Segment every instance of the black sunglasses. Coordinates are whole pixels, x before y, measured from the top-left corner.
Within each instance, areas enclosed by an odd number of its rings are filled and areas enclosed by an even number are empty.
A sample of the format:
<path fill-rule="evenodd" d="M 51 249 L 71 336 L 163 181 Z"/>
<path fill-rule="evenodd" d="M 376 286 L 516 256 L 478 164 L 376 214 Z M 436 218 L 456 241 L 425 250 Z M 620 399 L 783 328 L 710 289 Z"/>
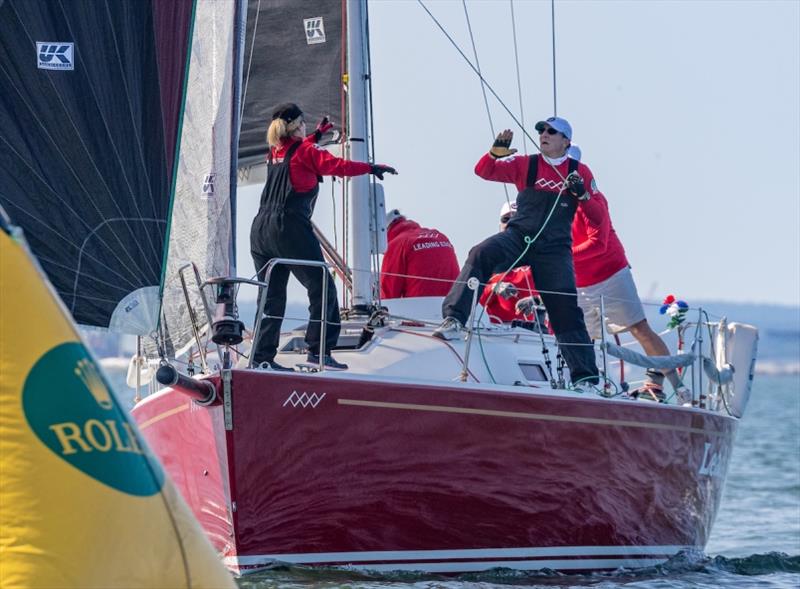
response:
<path fill-rule="evenodd" d="M 555 135 L 559 133 L 559 131 L 551 127 L 547 127 L 549 128 L 544 128 L 538 131 L 540 135 L 546 133 L 550 135 Z"/>
<path fill-rule="evenodd" d="M 504 224 L 509 222 L 513 215 L 507 214 L 509 215 L 505 215 L 501 216 L 500 221 L 501 223 L 505 223 Z"/>

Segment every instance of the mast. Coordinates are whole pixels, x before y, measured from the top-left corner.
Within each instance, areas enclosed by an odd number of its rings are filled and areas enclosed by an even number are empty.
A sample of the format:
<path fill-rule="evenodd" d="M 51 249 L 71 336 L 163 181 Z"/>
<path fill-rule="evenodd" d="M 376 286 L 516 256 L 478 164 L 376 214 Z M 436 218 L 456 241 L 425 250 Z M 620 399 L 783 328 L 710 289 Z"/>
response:
<path fill-rule="evenodd" d="M 229 246 L 229 275 L 236 275 L 236 229 L 237 209 L 236 204 L 238 177 L 238 156 L 241 126 L 242 110 L 242 94 L 243 64 L 248 6 L 246 0 L 237 0 L 234 15 L 234 44 L 233 49 L 232 78 L 233 92 L 232 105 L 231 148 L 229 187 L 230 211 L 231 228 Z"/>
<path fill-rule="evenodd" d="M 348 63 L 349 143 L 350 159 L 357 161 L 369 161 L 367 138 L 368 133 L 366 69 L 365 16 L 365 0 L 347 0 Z M 369 198 L 370 194 L 369 177 L 365 175 L 350 178 L 350 217 L 352 240 L 352 266 L 353 274 L 352 305 L 353 309 L 369 307 L 373 302 L 369 233 L 364 229 L 370 227 L 370 215 Z"/>

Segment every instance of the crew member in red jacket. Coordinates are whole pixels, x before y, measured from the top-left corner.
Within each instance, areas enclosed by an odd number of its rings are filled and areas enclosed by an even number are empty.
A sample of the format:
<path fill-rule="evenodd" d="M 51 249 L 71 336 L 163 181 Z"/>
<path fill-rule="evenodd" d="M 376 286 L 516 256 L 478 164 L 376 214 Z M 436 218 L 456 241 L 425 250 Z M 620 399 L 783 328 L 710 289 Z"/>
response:
<path fill-rule="evenodd" d="M 453 246 L 447 236 L 435 229 L 424 228 L 414 221 L 401 214 L 398 209 L 393 209 L 386 214 L 388 246 L 382 261 L 380 281 L 381 299 L 429 296 L 445 296 L 459 272 L 459 267 Z"/>
<path fill-rule="evenodd" d="M 516 264 L 520 266 L 529 265 L 549 316 L 550 323 L 569 367 L 572 383 L 598 383 L 598 372 L 594 352 L 577 299 L 571 251 L 571 226 L 576 209 L 587 205 L 597 190 L 592 173 L 587 166 L 568 157 L 566 153 L 572 138 L 572 128 L 565 119 L 552 117 L 535 125 L 540 135 L 540 155 L 514 156 L 515 150 L 509 149 L 514 134 L 508 129 L 500 133 L 489 152 L 478 161 L 474 172 L 484 179 L 514 184 L 520 192 L 516 198 L 517 212 L 509 222 L 507 230 L 494 235 L 472 248 L 455 284 L 445 299 L 442 311 L 444 321 L 433 334 L 446 340 L 460 331 L 469 316 L 471 293 L 466 284 L 472 276 L 484 284 L 496 270 Z M 533 241 L 529 248 L 526 238 Z"/>
<path fill-rule="evenodd" d="M 629 331 L 649 356 L 670 355 L 669 350 L 661 338 L 652 329 L 647 321 L 623 246 L 612 225 L 607 201 L 602 193 L 598 192 L 592 196 L 593 207 L 578 208 L 572 227 L 573 244 L 572 248 L 579 304 L 582 308 L 589 333 L 595 340 L 601 337 L 600 297 L 603 296 L 606 326 L 611 334 Z M 648 379 L 638 392 L 659 400 L 664 399 L 663 388 L 664 373 L 651 369 L 647 371 Z M 682 384 L 674 369 L 665 373 L 675 390 L 680 403 L 690 399 L 690 393 Z"/>
<path fill-rule="evenodd" d="M 338 158 L 317 146 L 314 132 L 306 138 L 306 127 L 303 112 L 295 103 L 285 103 L 275 109 L 266 135 L 270 148 L 267 166 L 267 180 L 261 196 L 259 210 L 253 222 L 250 235 L 251 251 L 259 280 L 264 281 L 267 261 L 274 258 L 285 258 L 324 261 L 319 242 L 313 232 L 311 218 L 322 176 L 356 176 L 370 173 L 381 179 L 385 173 L 397 174 L 390 166 L 351 161 Z M 258 341 L 253 343 L 253 360 L 256 365 L 275 370 L 292 370 L 275 362 L 282 320 L 285 313 L 287 285 L 290 271 L 308 290 L 310 319 L 305 338 L 309 350 L 307 361 L 317 364 L 320 359 L 323 274 L 318 267 L 276 265 L 271 273 Z M 323 361 L 328 369 L 347 369 L 346 365 L 333 360 L 330 351 L 338 341 L 340 322 L 337 292 L 331 276 L 326 273 L 327 287 L 325 355 Z M 319 136 L 326 126 L 324 119 L 319 128 Z"/>

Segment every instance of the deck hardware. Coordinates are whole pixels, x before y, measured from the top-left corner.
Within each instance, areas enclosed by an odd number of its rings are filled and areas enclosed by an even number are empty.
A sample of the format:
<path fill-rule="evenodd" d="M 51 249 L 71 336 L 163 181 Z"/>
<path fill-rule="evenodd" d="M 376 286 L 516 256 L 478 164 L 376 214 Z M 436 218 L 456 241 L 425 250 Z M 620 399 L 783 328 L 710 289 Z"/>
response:
<path fill-rule="evenodd" d="M 473 291 L 470 315 L 468 321 L 468 332 L 462 369 L 460 376 L 461 382 L 466 382 L 468 377 L 468 366 L 471 344 L 474 331 L 474 326 L 473 326 L 475 310 L 477 303 L 478 290 L 480 283 L 477 278 L 471 277 L 467 283 L 468 288 Z"/>
<path fill-rule="evenodd" d="M 221 373 L 223 388 L 223 410 L 225 431 L 230 431 L 233 429 L 232 416 L 232 396 L 231 392 L 232 386 L 232 373 L 231 369 L 223 369 Z"/>

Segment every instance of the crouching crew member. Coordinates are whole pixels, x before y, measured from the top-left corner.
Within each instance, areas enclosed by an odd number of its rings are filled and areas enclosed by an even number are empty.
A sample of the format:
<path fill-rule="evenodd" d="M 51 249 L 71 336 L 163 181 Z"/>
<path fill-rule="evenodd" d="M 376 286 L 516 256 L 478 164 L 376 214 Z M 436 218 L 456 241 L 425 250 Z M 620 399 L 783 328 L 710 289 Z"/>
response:
<path fill-rule="evenodd" d="M 317 146 L 314 132 L 307 137 L 303 112 L 296 104 L 288 103 L 275 108 L 267 134 L 267 140 L 270 147 L 267 166 L 267 180 L 261 196 L 260 207 L 252 225 L 250 237 L 251 251 L 259 279 L 263 281 L 266 273 L 265 266 L 271 258 L 288 258 L 324 262 L 320 244 L 313 232 L 311 217 L 322 176 L 356 176 L 371 173 L 383 180 L 383 173 L 397 174 L 390 166 L 351 161 L 338 158 Z M 271 273 L 266 300 L 265 316 L 261 318 L 260 337 L 253 347 L 253 360 L 256 365 L 275 370 L 292 370 L 275 362 L 282 320 L 285 313 L 287 285 L 290 271 L 307 290 L 309 302 L 309 322 L 305 338 L 309 351 L 307 361 L 319 364 L 323 278 L 327 279 L 326 334 L 324 365 L 330 369 L 347 369 L 346 365 L 333 359 L 329 353 L 337 343 L 340 330 L 340 319 L 337 293 L 334 281 L 328 272 L 323 273 L 319 267 L 276 265 Z M 324 119 L 319 130 L 328 125 Z"/>
<path fill-rule="evenodd" d="M 430 296 L 443 296 L 447 294 L 460 269 L 453 246 L 447 236 L 435 229 L 422 227 L 416 222 L 401 214 L 397 208 L 386 213 L 386 220 L 388 245 L 382 261 L 380 280 L 380 290 L 382 299 Z"/>
<path fill-rule="evenodd" d="M 469 317 L 472 293 L 465 284 L 473 276 L 483 283 L 496 271 L 503 271 L 516 261 L 516 266 L 529 265 L 548 314 L 551 327 L 560 345 L 562 354 L 569 366 L 572 382 L 598 383 L 598 373 L 593 346 L 587 332 L 582 312 L 578 304 L 572 257 L 571 227 L 576 208 L 585 205 L 596 190 L 593 176 L 588 167 L 566 155 L 572 136 L 571 125 L 562 118 L 552 117 L 535 125 L 540 137 L 541 155 L 515 156 L 516 150 L 509 148 L 514 134 L 509 129 L 500 133 L 490 151 L 479 160 L 475 168 L 476 174 L 484 179 L 514 184 L 519 191 L 516 201 L 518 211 L 509 221 L 507 230 L 494 235 L 472 248 L 455 284 L 445 299 L 442 310 L 444 321 L 433 334 L 445 340 L 458 332 Z M 526 247 L 525 237 L 535 240 L 522 258 L 517 259 Z"/>

